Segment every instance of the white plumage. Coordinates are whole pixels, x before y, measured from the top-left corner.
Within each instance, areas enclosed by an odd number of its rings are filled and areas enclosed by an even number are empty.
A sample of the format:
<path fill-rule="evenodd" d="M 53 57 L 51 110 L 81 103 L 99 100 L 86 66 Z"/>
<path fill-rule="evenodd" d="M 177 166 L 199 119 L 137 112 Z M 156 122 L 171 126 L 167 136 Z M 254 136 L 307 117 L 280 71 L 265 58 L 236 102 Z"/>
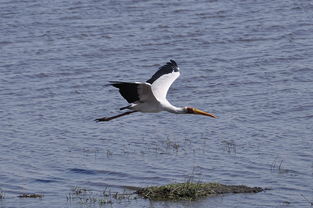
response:
<path fill-rule="evenodd" d="M 157 100 L 161 101 L 159 102 L 167 101 L 166 97 L 169 89 L 173 82 L 180 76 L 180 72 L 179 71 L 175 72 L 173 70 L 173 72 L 166 74 L 165 74 L 153 82 L 151 86 L 151 89 L 153 93 Z"/>
<path fill-rule="evenodd" d="M 183 114 L 198 114 L 212 117 L 216 119 L 216 116 L 212 114 L 205 112 L 195 108 L 189 107 L 176 107 L 169 103 L 166 98 L 168 90 L 172 84 L 180 75 L 179 68 L 174 60 L 171 60 L 160 68 L 147 82 L 136 82 L 132 83 L 128 82 L 110 82 L 114 87 L 119 88 L 120 94 L 131 104 L 127 106 L 120 109 L 122 110 L 127 109 L 132 110 L 115 116 L 96 119 L 97 122 L 103 121 L 107 121 L 136 112 L 151 113 L 156 113 L 162 111 L 167 111 L 172 113 Z"/>

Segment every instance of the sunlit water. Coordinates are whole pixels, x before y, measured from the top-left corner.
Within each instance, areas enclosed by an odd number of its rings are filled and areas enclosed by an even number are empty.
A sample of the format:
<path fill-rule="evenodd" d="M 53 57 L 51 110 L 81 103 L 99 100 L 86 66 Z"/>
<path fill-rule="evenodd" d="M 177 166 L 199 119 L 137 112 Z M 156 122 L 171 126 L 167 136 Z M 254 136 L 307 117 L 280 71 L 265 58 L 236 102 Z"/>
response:
<path fill-rule="evenodd" d="M 73 187 L 78 186 L 97 192 L 110 188 L 122 192 L 128 186 L 150 186 L 190 180 L 259 186 L 271 189 L 261 193 L 230 195 L 205 199 L 194 202 L 151 202 L 141 199 L 112 203 L 112 207 L 297 207 L 309 207 L 313 199 L 313 54 L 313 4 L 310 0 L 296 1 L 225 1 L 91 1 L 24 1 L 1 0 L 0 8 L 0 187 L 5 196 L 0 202 L 0 207 L 85 207 L 77 201 L 68 201 L 66 197 Z M 193 106 L 218 115 L 219 119 L 188 115 L 173 115 L 168 113 L 150 114 L 134 114 L 106 123 L 96 123 L 93 119 L 118 113 L 118 108 L 127 105 L 116 89 L 107 85 L 110 80 L 131 81 L 145 81 L 163 64 L 170 59 L 176 60 L 181 69 L 181 76 L 173 85 L 169 92 L 169 101 L 178 106 Z M 23 193 L 44 193 L 43 199 L 18 199 L 18 195 Z M 98 207 L 97 203 L 90 206 Z"/>

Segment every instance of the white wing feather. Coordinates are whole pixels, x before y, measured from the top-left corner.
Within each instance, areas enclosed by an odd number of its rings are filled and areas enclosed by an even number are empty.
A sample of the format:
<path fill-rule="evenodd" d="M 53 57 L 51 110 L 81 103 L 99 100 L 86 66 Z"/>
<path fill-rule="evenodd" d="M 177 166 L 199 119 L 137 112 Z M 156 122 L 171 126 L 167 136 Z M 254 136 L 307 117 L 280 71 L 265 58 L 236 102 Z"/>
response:
<path fill-rule="evenodd" d="M 153 82 L 151 86 L 152 92 L 155 98 L 160 102 L 167 101 L 166 99 L 167 93 L 170 87 L 175 80 L 180 76 L 180 72 L 178 71 L 176 72 L 172 71 L 174 72 L 163 75 Z"/>

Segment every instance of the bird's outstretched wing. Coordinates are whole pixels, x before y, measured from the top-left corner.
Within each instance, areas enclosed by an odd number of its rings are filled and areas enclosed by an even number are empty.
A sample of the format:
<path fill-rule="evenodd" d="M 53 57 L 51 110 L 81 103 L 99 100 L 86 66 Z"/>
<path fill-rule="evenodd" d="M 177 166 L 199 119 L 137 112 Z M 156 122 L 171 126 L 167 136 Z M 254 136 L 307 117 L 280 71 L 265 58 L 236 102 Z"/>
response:
<path fill-rule="evenodd" d="M 142 102 L 146 102 L 148 101 L 152 102 L 153 101 L 157 101 L 152 92 L 151 86 L 152 85 L 148 83 L 134 82 L 135 83 L 127 82 L 123 82 L 113 81 L 112 83 L 111 81 L 111 85 L 119 89 L 120 94 L 126 99 L 128 103 L 134 103 L 138 101 Z"/>
<path fill-rule="evenodd" d="M 139 83 L 122 82 L 114 81 L 110 81 L 111 85 L 119 89 L 120 94 L 126 99 L 128 103 L 133 103 L 139 100 L 138 88 L 139 84 Z"/>
<path fill-rule="evenodd" d="M 169 89 L 172 84 L 179 76 L 180 75 L 179 68 L 174 60 L 169 60 L 171 61 L 160 67 L 159 70 L 146 82 L 151 84 L 151 88 L 154 95 L 157 100 L 161 101 L 166 100 L 166 96 Z"/>

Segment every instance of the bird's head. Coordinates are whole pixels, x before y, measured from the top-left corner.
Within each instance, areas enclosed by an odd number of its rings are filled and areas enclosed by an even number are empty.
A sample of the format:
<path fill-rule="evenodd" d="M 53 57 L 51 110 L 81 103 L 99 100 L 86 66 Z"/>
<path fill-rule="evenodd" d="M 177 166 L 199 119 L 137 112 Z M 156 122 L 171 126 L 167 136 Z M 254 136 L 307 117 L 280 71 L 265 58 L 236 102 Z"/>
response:
<path fill-rule="evenodd" d="M 190 114 L 196 114 L 200 115 L 209 116 L 213 118 L 217 118 L 218 117 L 213 114 L 209 113 L 208 113 L 204 111 L 200 110 L 196 108 L 190 107 L 184 107 L 184 109 L 185 113 Z"/>

